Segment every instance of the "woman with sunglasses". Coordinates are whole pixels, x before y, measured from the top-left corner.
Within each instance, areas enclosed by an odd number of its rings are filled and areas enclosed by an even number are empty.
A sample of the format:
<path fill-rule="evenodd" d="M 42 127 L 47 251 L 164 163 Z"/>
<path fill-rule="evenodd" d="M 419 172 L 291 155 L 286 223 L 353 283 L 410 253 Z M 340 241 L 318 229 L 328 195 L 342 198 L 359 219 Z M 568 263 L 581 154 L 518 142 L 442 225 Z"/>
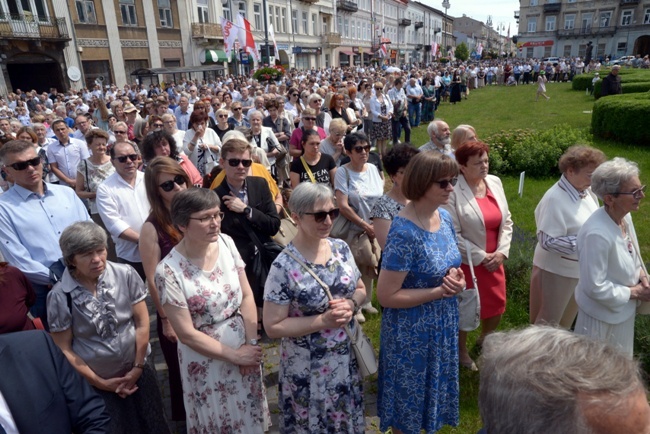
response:
<path fill-rule="evenodd" d="M 455 156 L 461 171 L 456 189 L 450 194 L 448 203 L 444 206 L 452 216 L 463 263 L 461 267 L 466 276 L 476 276 L 476 281 L 468 280 L 467 288 L 474 288 L 477 284 L 480 302 L 481 333 L 477 340 L 477 346 L 481 347 L 484 337 L 495 331 L 506 308 L 506 283 L 503 262 L 508 256 L 512 237 L 513 223 L 501 181 L 498 177 L 488 174 L 489 166 L 489 145 L 479 141 L 463 143 L 456 151 Z M 473 371 L 477 371 L 477 366 L 469 355 L 466 342 L 469 330 L 459 330 L 459 364 Z"/>
<path fill-rule="evenodd" d="M 228 120 L 229 117 L 228 110 L 222 108 L 215 111 L 215 115 L 217 122 L 213 129 L 216 133 L 219 138 L 223 143 L 223 136 L 229 131 L 233 130 L 235 127 L 234 125 L 229 123 Z"/>
<path fill-rule="evenodd" d="M 384 85 L 380 81 L 374 84 L 375 93 L 370 102 L 370 111 L 372 115 L 372 121 L 373 123 L 370 134 L 370 139 L 375 141 L 377 150 L 382 157 L 386 149 L 387 141 L 392 139 L 392 124 L 391 120 L 393 115 L 393 105 L 390 99 L 383 93 Z"/>
<path fill-rule="evenodd" d="M 294 239 L 274 261 L 265 286 L 264 301 L 264 321 L 266 333 L 272 338 L 282 338 L 278 400 L 280 411 L 280 432 L 311 433 L 321 432 L 354 433 L 365 433 L 362 380 L 350 343 L 341 327 L 348 325 L 354 328 L 353 315 L 365 298 L 364 286 L 349 248 L 345 242 L 328 237 L 333 223 L 340 211 L 334 206 L 334 195 L 328 185 L 305 182 L 296 187 L 289 201 L 292 217 L 297 223 L 298 231 Z M 323 288 L 307 271 L 306 267 L 314 271 L 319 278 L 328 285 L 334 299 L 330 301 Z"/>
<path fill-rule="evenodd" d="M 183 396 L 187 417 L 187 433 L 230 432 L 261 434 L 268 428 L 270 419 L 262 375 L 262 350 L 258 343 L 256 333 L 256 314 L 252 291 L 244 271 L 245 265 L 232 239 L 220 231 L 223 220 L 219 199 L 213 190 L 194 188 L 176 193 L 171 203 L 171 222 L 183 237 L 156 268 L 155 283 L 161 295 L 164 312 L 178 338 L 178 355 L 183 384 Z"/>
<path fill-rule="evenodd" d="M 330 155 L 321 153 L 319 149 L 320 147 L 321 139 L 316 131 L 312 130 L 306 130 L 301 139 L 304 151 L 303 155 L 295 159 L 291 164 L 291 169 L 290 173 L 291 181 L 291 186 L 294 190 L 301 182 L 322 183 L 333 187 L 335 175 L 337 167 L 333 159 Z"/>
<path fill-rule="evenodd" d="M 160 298 L 160 294 L 154 282 L 156 268 L 159 262 L 168 255 L 171 250 L 182 238 L 181 234 L 172 223 L 171 212 L 171 202 L 176 194 L 190 187 L 190 178 L 180 165 L 173 159 L 161 156 L 153 158 L 145 171 L 145 184 L 147 195 L 152 211 L 140 230 L 139 249 L 146 277 L 147 287 L 157 313 L 157 332 L 161 348 L 168 368 L 171 403 L 171 420 L 176 421 L 185 421 L 186 417 L 183 399 L 183 394 L 177 348 L 177 337 L 165 313 Z"/>
<path fill-rule="evenodd" d="M 304 108 L 301 103 L 299 97 L 299 92 L 296 88 L 292 87 L 287 91 L 287 101 L 284 105 L 285 111 L 291 114 L 295 127 L 298 128 L 301 120 L 302 112 Z"/>
<path fill-rule="evenodd" d="M 379 387 L 377 407 L 381 422 L 380 430 L 384 432 L 391 428 L 393 433 L 435 433 L 445 425 L 456 426 L 459 422 L 459 377 L 457 340 L 458 320 L 458 303 L 455 296 L 465 287 L 465 276 L 460 268 L 461 258 L 451 217 L 441 206 L 447 204 L 458 174 L 458 165 L 452 158 L 435 152 L 421 152 L 412 158 L 404 173 L 403 192 L 409 202 L 393 221 L 384 253 L 377 288 L 377 297 L 383 308 L 380 333 L 382 345 L 379 357 L 378 383 Z"/>
<path fill-rule="evenodd" d="M 242 104 L 237 101 L 232 103 L 231 108 L 232 112 L 232 116 L 228 118 L 228 124 L 232 125 L 234 129 L 238 127 L 250 128 L 251 126 L 249 121 L 243 114 Z"/>
<path fill-rule="evenodd" d="M 640 172 L 637 164 L 626 159 L 617 157 L 598 166 L 591 175 L 591 189 L 603 203 L 586 221 L 578 232 L 577 247 L 579 266 L 579 279 L 575 291 L 575 297 L 578 308 L 575 332 L 613 345 L 629 358 L 633 358 L 634 330 L 638 301 L 650 301 L 650 286 L 631 215 L 632 211 L 637 211 L 646 189 L 639 179 Z"/>
<path fill-rule="evenodd" d="M 202 178 L 198 170 L 185 154 L 179 154 L 177 148 L 175 140 L 171 135 L 164 131 L 157 131 L 148 135 L 141 144 L 144 162 L 145 166 L 155 158 L 159 156 L 169 157 L 173 160 L 179 163 L 186 173 L 190 180 L 190 185 L 200 186 L 202 183 Z"/>
<path fill-rule="evenodd" d="M 375 235 L 370 213 L 376 201 L 383 195 L 384 187 L 384 182 L 376 166 L 368 163 L 370 148 L 367 137 L 362 133 L 353 133 L 347 135 L 344 140 L 344 147 L 350 158 L 350 162 L 341 166 L 336 172 L 335 179 L 335 188 L 337 203 L 343 216 L 352 223 L 352 228 L 345 238 L 351 245 L 355 237 L 365 232 L 368 236 L 362 239 L 364 243 L 369 242 L 368 250 L 373 250 L 379 256 L 379 249 L 376 244 Z M 360 308 L 369 313 L 378 313 L 371 303 L 372 295 L 372 280 L 377 277 L 376 269 L 377 263 L 357 255 L 355 259 L 361 272 L 366 292 L 366 298 Z M 363 323 L 366 319 L 360 309 L 356 319 Z"/>
<path fill-rule="evenodd" d="M 292 157 L 296 158 L 303 154 L 302 142 L 302 138 L 304 131 L 311 130 L 316 131 L 322 141 L 327 137 L 327 135 L 324 129 L 316 125 L 316 112 L 311 108 L 307 108 L 302 112 L 303 126 L 294 130 L 293 131 L 289 142 L 290 144 L 290 153 Z"/>
<path fill-rule="evenodd" d="M 207 127 L 208 114 L 202 112 L 193 112 L 190 116 L 189 124 L 192 125 L 190 129 L 186 131 L 183 143 L 183 150 L 190 160 L 199 171 L 202 177 L 211 171 L 212 166 L 218 161 L 221 145 L 221 141 L 215 132 Z"/>

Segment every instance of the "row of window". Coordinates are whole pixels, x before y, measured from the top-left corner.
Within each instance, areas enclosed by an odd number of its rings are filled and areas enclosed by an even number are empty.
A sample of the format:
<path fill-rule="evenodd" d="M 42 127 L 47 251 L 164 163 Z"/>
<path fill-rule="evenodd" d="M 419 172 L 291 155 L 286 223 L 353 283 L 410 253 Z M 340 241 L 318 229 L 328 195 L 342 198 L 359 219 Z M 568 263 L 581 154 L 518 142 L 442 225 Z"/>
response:
<path fill-rule="evenodd" d="M 610 27 L 613 11 L 606 11 L 599 14 L 597 23 L 593 21 L 594 16 L 593 13 L 582 13 L 580 22 L 576 23 L 576 14 L 566 14 L 564 17 L 564 30 L 570 30 L 576 28 L 577 23 L 579 28 L 585 30 L 591 29 L 594 25 L 597 27 Z M 628 26 L 634 24 L 634 10 L 623 10 L 621 13 L 620 26 Z M 555 31 L 557 28 L 557 16 L 546 16 L 544 31 Z M 529 18 L 527 24 L 527 33 L 533 33 L 537 31 L 537 17 Z M 644 13 L 643 24 L 650 24 L 650 8 L 646 8 Z"/>
<path fill-rule="evenodd" d="M 606 43 L 599 43 L 596 47 L 593 57 L 596 58 L 605 57 L 611 53 L 606 53 Z M 616 55 L 619 56 L 627 54 L 627 43 L 625 41 L 616 43 Z M 573 46 L 569 44 L 563 46 L 563 51 L 562 55 L 566 58 L 576 55 L 573 51 Z M 586 52 L 586 44 L 579 44 L 578 49 L 577 56 L 584 59 Z M 543 55 L 540 57 L 550 57 L 552 54 L 552 46 L 545 46 Z M 534 47 L 526 47 L 525 57 L 530 58 L 534 57 Z"/>
<path fill-rule="evenodd" d="M 97 24 L 94 0 L 75 0 L 77 13 L 78 22 L 88 24 Z M 138 26 L 135 0 L 119 0 L 120 13 L 123 26 Z M 169 28 L 173 28 L 173 22 L 171 6 L 171 0 L 157 0 L 160 27 Z M 203 1 L 207 9 L 207 0 L 196 0 L 200 5 Z"/>

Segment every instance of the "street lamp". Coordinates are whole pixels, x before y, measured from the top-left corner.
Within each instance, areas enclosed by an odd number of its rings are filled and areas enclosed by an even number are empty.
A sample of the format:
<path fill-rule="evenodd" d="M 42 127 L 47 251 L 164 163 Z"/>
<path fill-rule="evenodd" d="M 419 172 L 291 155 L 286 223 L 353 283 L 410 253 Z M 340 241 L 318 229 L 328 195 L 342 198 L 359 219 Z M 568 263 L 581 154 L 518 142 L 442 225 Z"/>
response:
<path fill-rule="evenodd" d="M 449 0 L 443 0 L 443 1 L 442 5 L 445 10 L 444 24 L 443 27 L 443 38 L 445 45 L 445 50 L 449 51 L 448 50 L 447 37 L 447 11 L 449 7 L 450 9 L 450 4 Z"/>

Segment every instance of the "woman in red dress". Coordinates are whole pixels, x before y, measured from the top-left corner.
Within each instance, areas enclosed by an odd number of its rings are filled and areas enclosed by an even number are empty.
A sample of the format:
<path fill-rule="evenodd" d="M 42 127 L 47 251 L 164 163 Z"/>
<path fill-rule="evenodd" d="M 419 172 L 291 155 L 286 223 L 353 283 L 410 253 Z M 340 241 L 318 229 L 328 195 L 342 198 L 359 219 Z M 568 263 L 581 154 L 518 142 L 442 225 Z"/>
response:
<path fill-rule="evenodd" d="M 470 259 L 473 266 L 479 292 L 481 308 L 481 333 L 476 345 L 481 345 L 486 335 L 496 330 L 506 306 L 506 287 L 503 263 L 509 253 L 513 225 L 501 181 L 498 177 L 488 174 L 489 165 L 488 158 L 489 146 L 481 141 L 471 141 L 463 144 L 456 150 L 455 155 L 461 171 L 457 184 L 446 207 L 451 212 L 458 241 L 458 246 L 463 258 L 462 269 L 466 276 L 472 276 L 470 268 Z M 466 343 L 467 331 L 459 331 L 459 364 L 472 370 L 477 370 L 476 365 L 469 355 Z M 474 287 L 474 282 L 467 278 L 467 289 Z"/>

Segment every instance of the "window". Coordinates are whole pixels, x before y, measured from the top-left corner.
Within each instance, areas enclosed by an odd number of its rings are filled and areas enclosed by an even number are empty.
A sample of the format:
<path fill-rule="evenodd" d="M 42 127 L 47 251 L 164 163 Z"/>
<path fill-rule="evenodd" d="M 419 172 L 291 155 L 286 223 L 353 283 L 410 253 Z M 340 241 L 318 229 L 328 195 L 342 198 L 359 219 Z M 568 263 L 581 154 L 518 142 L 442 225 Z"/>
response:
<path fill-rule="evenodd" d="M 650 8 L 649 8 L 645 10 L 644 19 L 644 24 L 650 24 Z"/>
<path fill-rule="evenodd" d="M 580 44 L 578 47 L 578 57 L 583 58 L 583 60 L 586 55 L 586 44 Z"/>
<path fill-rule="evenodd" d="M 533 58 L 534 52 L 534 48 L 532 47 L 527 47 L 526 50 L 526 57 L 529 58 Z"/>
<path fill-rule="evenodd" d="M 530 6 L 537 6 L 538 4 L 538 0 L 530 0 Z"/>
<path fill-rule="evenodd" d="M 592 14 L 590 13 L 586 13 L 582 15 L 582 23 L 581 28 L 583 32 L 587 32 L 591 29 L 592 25 Z"/>
<path fill-rule="evenodd" d="M 628 26 L 632 23 L 633 10 L 624 10 L 626 11 L 622 11 L 621 20 L 621 26 Z"/>
<path fill-rule="evenodd" d="M 40 21 L 46 22 L 48 19 L 48 14 L 47 7 L 44 0 L 34 0 L 32 4 L 35 8 L 30 7 L 30 2 L 23 0 L 23 10 L 27 10 L 32 11 L 33 15 L 35 15 L 38 19 Z"/>
<path fill-rule="evenodd" d="M 554 31 L 556 26 L 556 17 L 554 16 L 548 16 L 550 17 L 546 17 L 545 28 L 546 31 Z"/>
<path fill-rule="evenodd" d="M 161 27 L 173 28 L 172 12 L 171 7 L 171 0 L 158 0 L 158 6 L 160 22 Z"/>
<path fill-rule="evenodd" d="M 604 43 L 599 43 L 596 50 L 596 58 L 605 57 L 606 44 Z"/>
<path fill-rule="evenodd" d="M 135 0 L 120 0 L 120 7 L 122 19 L 123 26 L 137 26 L 137 18 L 136 13 Z"/>
<path fill-rule="evenodd" d="M 549 57 L 551 56 L 551 52 L 552 48 L 551 46 L 547 46 L 545 47 L 544 48 L 544 53 L 543 57 Z"/>
<path fill-rule="evenodd" d="M 356 39 L 357 38 L 356 29 L 356 21 L 353 20 L 351 23 L 351 37 L 352 39 Z"/>
<path fill-rule="evenodd" d="M 260 3 L 254 3 L 253 5 L 254 17 L 254 25 L 256 30 L 262 30 L 261 5 Z"/>
<path fill-rule="evenodd" d="M 530 19 L 528 20 L 527 31 L 528 33 L 532 33 L 536 32 L 536 26 L 537 22 L 536 19 Z"/>
<path fill-rule="evenodd" d="M 322 17 L 322 34 L 324 35 L 329 33 L 329 29 L 328 22 L 326 17 Z"/>
<path fill-rule="evenodd" d="M 208 4 L 208 0 L 197 0 L 197 11 L 199 23 L 209 23 Z M 231 21 L 230 12 L 229 10 L 224 9 L 224 16 L 227 20 Z"/>
<path fill-rule="evenodd" d="M 76 0 L 76 6 L 79 23 L 91 24 L 95 24 L 97 23 L 94 5 L 94 0 Z"/>
<path fill-rule="evenodd" d="M 625 42 L 618 42 L 617 45 L 617 55 L 620 56 L 625 55 L 625 54 L 627 50 L 627 43 Z"/>
<path fill-rule="evenodd" d="M 566 15 L 565 18 L 564 28 L 565 30 L 569 30 L 574 29 L 575 25 L 575 14 L 569 14 L 571 15 Z"/>
<path fill-rule="evenodd" d="M 565 45 L 564 47 L 563 56 L 566 57 L 570 57 L 571 55 L 571 45 Z"/>
<path fill-rule="evenodd" d="M 343 35 L 343 20 L 341 16 L 338 16 L 337 19 L 337 23 L 338 33 L 341 35 Z"/>
<path fill-rule="evenodd" d="M 287 33 L 287 28 L 286 30 L 287 22 L 287 9 L 285 8 L 281 8 L 281 19 L 282 31 L 283 33 Z"/>
<path fill-rule="evenodd" d="M 292 33 L 297 33 L 298 25 L 298 11 L 294 9 L 291 14 L 292 16 Z"/>
<path fill-rule="evenodd" d="M 302 26 L 303 34 L 307 35 L 309 34 L 308 27 L 308 13 L 304 11 L 302 13 Z"/>
<path fill-rule="evenodd" d="M 239 2 L 238 5 L 238 11 L 245 19 L 249 19 L 247 17 L 247 4 L 244 2 Z"/>
<path fill-rule="evenodd" d="M 612 12 L 610 11 L 608 12 L 603 12 L 600 14 L 600 18 L 599 23 L 600 21 L 600 27 L 609 27 L 610 25 Z"/>
<path fill-rule="evenodd" d="M 349 29 L 349 20 L 346 18 L 344 18 L 344 37 L 348 38 L 350 34 Z"/>
<path fill-rule="evenodd" d="M 568 3 L 574 3 L 577 1 L 575 0 L 568 0 Z"/>
<path fill-rule="evenodd" d="M 281 17 L 280 16 L 280 7 L 276 6 L 275 9 L 275 17 L 276 23 L 275 28 L 275 32 L 282 32 L 282 28 L 280 22 Z"/>
<path fill-rule="evenodd" d="M 317 14 L 313 14 L 311 15 L 312 21 L 312 34 L 314 35 L 318 35 L 317 26 Z"/>

